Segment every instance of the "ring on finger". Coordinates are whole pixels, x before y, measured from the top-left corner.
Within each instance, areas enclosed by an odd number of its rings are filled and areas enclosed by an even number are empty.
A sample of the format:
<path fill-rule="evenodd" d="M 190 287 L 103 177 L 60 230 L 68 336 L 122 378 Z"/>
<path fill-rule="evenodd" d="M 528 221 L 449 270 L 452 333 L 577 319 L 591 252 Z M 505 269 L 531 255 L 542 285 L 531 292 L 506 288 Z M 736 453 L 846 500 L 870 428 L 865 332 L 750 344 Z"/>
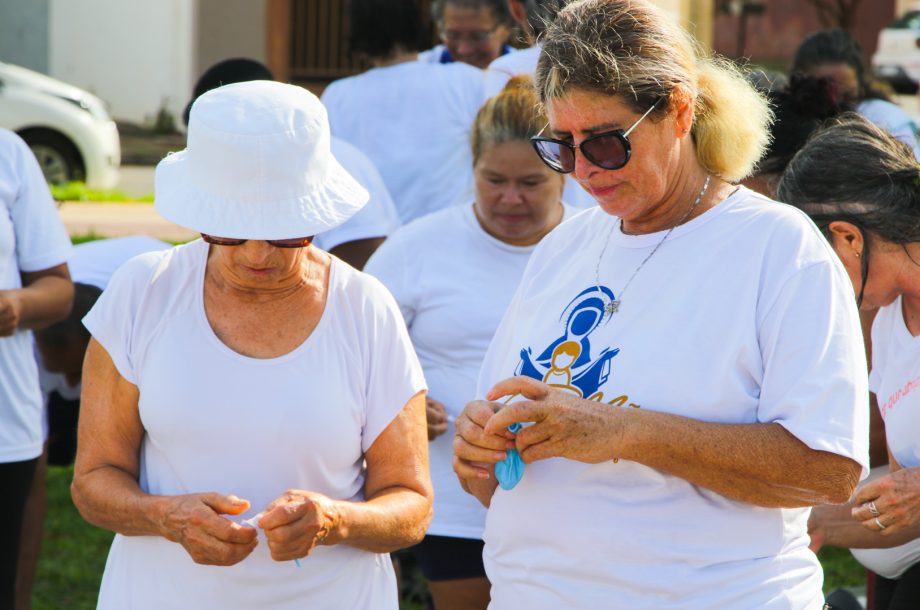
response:
<path fill-rule="evenodd" d="M 879 531 L 885 530 L 887 526 L 886 526 L 880 521 L 879 517 L 876 516 L 874 520 L 875 520 L 876 525 L 879 527 Z"/>
<path fill-rule="evenodd" d="M 864 505 L 869 511 L 872 517 L 879 517 L 880 513 L 878 510 L 874 501 L 870 501 L 864 504 Z"/>

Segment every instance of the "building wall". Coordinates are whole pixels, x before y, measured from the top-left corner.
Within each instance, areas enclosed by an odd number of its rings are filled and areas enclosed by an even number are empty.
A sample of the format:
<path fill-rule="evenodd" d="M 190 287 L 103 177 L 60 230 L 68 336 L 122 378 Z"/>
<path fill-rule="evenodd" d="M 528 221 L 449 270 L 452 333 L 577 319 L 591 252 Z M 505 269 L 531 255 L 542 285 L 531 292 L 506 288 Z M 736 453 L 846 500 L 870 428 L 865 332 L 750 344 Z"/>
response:
<path fill-rule="evenodd" d="M 0 0 L 0 61 L 17 65 L 44 73 L 48 72 L 48 22 L 49 0 Z"/>
<path fill-rule="evenodd" d="M 767 62 L 784 69 L 789 65 L 799 44 L 805 36 L 823 28 L 813 7 L 803 0 L 760 0 L 767 6 L 764 15 L 749 17 L 745 55 L 755 62 Z M 865 50 L 867 62 L 875 50 L 879 31 L 893 19 L 896 0 L 862 0 L 857 9 L 853 34 Z M 714 21 L 714 33 L 713 46 L 717 52 L 730 57 L 737 57 L 738 26 L 741 19 L 717 11 Z"/>
<path fill-rule="evenodd" d="M 235 57 L 246 57 L 265 63 L 267 59 L 267 0 L 198 0 L 197 37 L 196 77 L 214 64 L 222 60 Z"/>
<path fill-rule="evenodd" d="M 49 28 L 50 44 L 48 72 L 51 76 L 91 91 L 107 102 L 113 118 L 151 124 L 160 108 L 164 108 L 179 118 L 189 98 L 197 72 L 194 38 L 197 0 L 50 0 Z"/>

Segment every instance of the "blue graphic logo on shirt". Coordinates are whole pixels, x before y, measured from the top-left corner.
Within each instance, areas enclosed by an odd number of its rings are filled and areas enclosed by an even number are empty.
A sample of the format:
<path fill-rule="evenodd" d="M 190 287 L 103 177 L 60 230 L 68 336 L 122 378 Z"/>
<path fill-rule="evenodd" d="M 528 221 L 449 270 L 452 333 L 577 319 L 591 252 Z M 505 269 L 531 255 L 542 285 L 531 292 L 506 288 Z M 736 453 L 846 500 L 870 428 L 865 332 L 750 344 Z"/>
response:
<path fill-rule="evenodd" d="M 612 360 L 621 350 L 606 347 L 593 354 L 589 336 L 593 331 L 610 320 L 610 316 L 605 314 L 604 305 L 614 299 L 613 292 L 606 287 L 591 286 L 580 293 L 566 306 L 559 319 L 564 328 L 562 334 L 548 345 L 538 356 L 534 357 L 532 347 L 523 348 L 520 353 L 521 358 L 514 375 L 524 375 L 565 390 L 583 398 L 600 401 L 604 398 L 600 388 L 606 382 L 610 374 Z"/>

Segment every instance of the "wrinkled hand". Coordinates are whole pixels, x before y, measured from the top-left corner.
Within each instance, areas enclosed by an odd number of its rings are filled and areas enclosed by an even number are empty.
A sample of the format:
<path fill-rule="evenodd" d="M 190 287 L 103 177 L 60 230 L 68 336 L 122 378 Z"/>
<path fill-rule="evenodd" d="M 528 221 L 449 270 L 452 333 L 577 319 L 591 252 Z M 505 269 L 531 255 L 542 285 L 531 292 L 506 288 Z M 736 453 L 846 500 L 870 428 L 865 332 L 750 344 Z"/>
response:
<path fill-rule="evenodd" d="M 208 565 L 231 566 L 245 559 L 257 546 L 257 532 L 254 528 L 242 526 L 220 515 L 237 515 L 249 509 L 249 502 L 236 497 L 215 493 L 202 493 L 177 496 L 171 498 L 166 511 L 165 521 L 161 525 L 166 538 L 182 545 L 196 563 Z"/>
<path fill-rule="evenodd" d="M 505 430 L 500 430 L 494 434 L 486 434 L 484 429 L 486 424 L 496 412 L 503 408 L 504 404 L 478 400 L 468 403 L 456 420 L 455 425 L 453 468 L 465 489 L 470 492 L 469 483 L 493 478 L 491 472 L 495 463 L 505 459 L 507 450 L 514 447 L 513 435 Z"/>
<path fill-rule="evenodd" d="M 428 436 L 430 442 L 448 430 L 448 419 L 446 409 L 442 403 L 426 396 L 426 416 Z"/>
<path fill-rule="evenodd" d="M 598 463 L 616 458 L 616 448 L 620 446 L 618 425 L 619 418 L 615 417 L 614 408 L 604 403 L 586 400 L 528 377 L 519 376 L 500 381 L 490 390 L 486 397 L 492 401 L 502 397 L 519 395 L 529 399 L 507 405 L 490 418 L 484 429 L 485 435 L 496 435 L 515 422 L 535 422 L 518 431 L 515 437 L 516 447 L 524 463 L 555 457 L 562 457 L 587 463 Z"/>
<path fill-rule="evenodd" d="M 301 490 L 287 490 L 283 495 L 271 503 L 265 510 L 258 524 L 265 532 L 273 560 L 284 561 L 297 559 L 307 556 L 319 544 L 335 544 L 331 536 L 339 524 L 340 515 L 334 501 L 322 494 Z"/>
<path fill-rule="evenodd" d="M 920 523 L 920 467 L 900 469 L 868 484 L 859 490 L 854 499 L 857 505 L 852 511 L 853 517 L 861 522 L 863 526 L 873 531 L 879 532 L 883 535 L 890 535 Z M 885 528 L 880 529 L 870 509 L 869 502 L 873 502 L 878 514 L 877 518 Z"/>
<path fill-rule="evenodd" d="M 0 336 L 10 336 L 14 334 L 18 328 L 21 320 L 22 312 L 22 304 L 15 290 L 5 290 L 0 292 Z"/>

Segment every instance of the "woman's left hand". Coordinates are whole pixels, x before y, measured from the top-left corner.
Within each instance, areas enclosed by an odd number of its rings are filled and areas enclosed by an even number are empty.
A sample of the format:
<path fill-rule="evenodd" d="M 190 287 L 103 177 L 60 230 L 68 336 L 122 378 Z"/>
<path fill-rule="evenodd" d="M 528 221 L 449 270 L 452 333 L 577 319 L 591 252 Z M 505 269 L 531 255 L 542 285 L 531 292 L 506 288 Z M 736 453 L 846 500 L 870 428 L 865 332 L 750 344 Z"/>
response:
<path fill-rule="evenodd" d="M 339 524 L 339 512 L 333 500 L 319 493 L 301 490 L 287 490 L 283 495 L 274 501 L 266 508 L 257 525 L 264 530 L 273 559 L 277 561 L 287 561 L 307 556 L 317 545 L 334 543 L 331 536 Z"/>
<path fill-rule="evenodd" d="M 531 426 L 524 427 L 516 433 L 516 447 L 525 463 L 553 457 L 562 457 L 587 463 L 598 463 L 616 458 L 616 452 L 622 432 L 614 407 L 600 402 L 585 400 L 563 390 L 555 388 L 528 377 L 516 376 L 499 382 L 487 393 L 486 400 L 495 401 L 507 396 L 520 395 L 527 399 L 507 405 L 492 416 L 485 427 L 485 434 L 497 435 L 513 423 L 534 422 Z"/>
<path fill-rule="evenodd" d="M 855 496 L 854 503 L 858 504 L 852 511 L 853 518 L 857 519 L 866 528 L 884 535 L 891 535 L 902 531 L 907 528 L 920 524 L 920 467 L 899 469 L 864 486 Z"/>

